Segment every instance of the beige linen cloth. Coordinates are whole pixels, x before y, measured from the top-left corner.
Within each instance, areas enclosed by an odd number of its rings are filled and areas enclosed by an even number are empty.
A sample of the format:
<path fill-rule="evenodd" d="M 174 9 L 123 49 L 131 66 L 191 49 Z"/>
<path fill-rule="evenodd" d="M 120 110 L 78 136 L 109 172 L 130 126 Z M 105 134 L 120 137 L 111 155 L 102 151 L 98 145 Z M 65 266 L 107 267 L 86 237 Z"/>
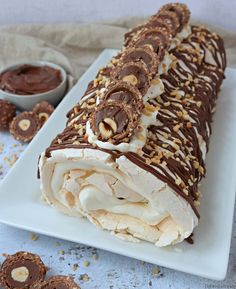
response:
<path fill-rule="evenodd" d="M 64 67 L 68 73 L 71 85 L 82 75 L 103 49 L 108 48 L 121 48 L 124 34 L 132 27 L 145 20 L 138 18 L 126 18 L 118 20 L 89 24 L 47 24 L 7 26 L 0 27 L 0 70 L 9 65 L 30 60 L 47 60 L 58 64 Z M 228 66 L 236 68 L 236 34 L 214 27 L 209 27 L 221 35 L 224 39 L 227 52 Z"/>

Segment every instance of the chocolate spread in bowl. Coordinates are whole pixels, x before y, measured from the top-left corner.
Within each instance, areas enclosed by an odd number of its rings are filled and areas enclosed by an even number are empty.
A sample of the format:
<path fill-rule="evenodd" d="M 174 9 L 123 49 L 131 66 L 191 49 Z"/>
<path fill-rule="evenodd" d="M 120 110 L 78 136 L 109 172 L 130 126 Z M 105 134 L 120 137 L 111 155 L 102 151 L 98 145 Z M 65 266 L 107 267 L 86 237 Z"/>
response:
<path fill-rule="evenodd" d="M 19 95 L 30 95 L 47 92 L 59 86 L 62 81 L 62 76 L 60 70 L 47 66 L 36 66 L 25 64 L 14 69 L 3 72 L 0 76 L 0 89 L 4 90 L 4 91 Z"/>

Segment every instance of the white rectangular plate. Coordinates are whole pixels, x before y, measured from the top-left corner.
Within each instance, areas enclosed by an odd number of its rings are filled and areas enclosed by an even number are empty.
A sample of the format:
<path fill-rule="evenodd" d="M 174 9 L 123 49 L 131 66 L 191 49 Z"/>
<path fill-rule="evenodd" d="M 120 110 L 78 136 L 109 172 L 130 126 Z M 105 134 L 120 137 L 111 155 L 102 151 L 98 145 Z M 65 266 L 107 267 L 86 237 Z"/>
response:
<path fill-rule="evenodd" d="M 105 65 L 116 51 L 112 50 L 105 50 L 97 59 L 63 100 L 43 128 L 33 140 L 3 181 L 0 187 L 0 222 L 16 227 L 88 245 L 174 269 L 209 278 L 221 280 L 225 277 L 227 269 L 231 237 L 235 197 L 236 161 L 236 92 L 235 88 L 236 80 L 236 70 L 227 69 L 226 76 L 219 98 L 213 126 L 213 134 L 211 138 L 210 151 L 207 157 L 207 177 L 202 183 L 201 189 L 203 196 L 200 211 L 201 216 L 200 223 L 194 234 L 194 245 L 190 245 L 185 242 L 175 247 L 160 249 L 151 244 L 145 242 L 137 243 L 129 243 L 118 239 L 106 232 L 96 228 L 86 220 L 69 217 L 58 212 L 40 201 L 40 195 L 39 182 L 36 177 L 38 156 L 50 143 L 57 133 L 62 131 L 65 125 L 67 112 L 81 97 L 86 88 L 89 81 L 94 78 L 99 68 Z"/>

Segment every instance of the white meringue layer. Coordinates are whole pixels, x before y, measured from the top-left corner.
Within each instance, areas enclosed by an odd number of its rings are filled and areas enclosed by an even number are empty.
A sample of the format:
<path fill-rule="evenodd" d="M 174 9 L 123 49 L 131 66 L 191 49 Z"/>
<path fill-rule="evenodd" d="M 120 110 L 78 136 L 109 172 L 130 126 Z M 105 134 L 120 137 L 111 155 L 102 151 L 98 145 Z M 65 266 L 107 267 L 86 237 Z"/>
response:
<path fill-rule="evenodd" d="M 136 241 L 140 239 L 154 243 L 158 246 L 164 246 L 180 242 L 191 234 L 194 228 L 198 224 L 198 220 L 196 216 L 188 202 L 178 195 L 166 184 L 147 171 L 139 167 L 123 156 L 113 160 L 110 154 L 98 150 L 90 149 L 69 149 L 53 150 L 49 159 L 42 155 L 39 164 L 41 179 L 41 189 L 47 202 L 61 211 L 69 215 L 76 216 L 85 216 L 96 225 L 108 230 L 119 237 Z"/>

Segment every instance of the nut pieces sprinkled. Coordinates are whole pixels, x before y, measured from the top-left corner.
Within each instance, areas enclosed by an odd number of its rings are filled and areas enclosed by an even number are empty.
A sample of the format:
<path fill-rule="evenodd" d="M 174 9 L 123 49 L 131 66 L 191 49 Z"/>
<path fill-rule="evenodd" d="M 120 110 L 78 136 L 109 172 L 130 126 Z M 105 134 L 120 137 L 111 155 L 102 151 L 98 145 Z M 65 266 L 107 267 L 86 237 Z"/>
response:
<path fill-rule="evenodd" d="M 66 128 L 46 151 L 48 157 L 54 149 L 66 148 L 78 141 L 78 148 L 91 147 L 96 148 L 109 148 L 116 157 L 117 151 L 126 152 L 130 160 L 141 167 L 146 162 L 151 168 L 145 165 L 145 169 L 162 179 L 177 193 L 189 202 L 197 216 L 199 215 L 193 201 L 197 201 L 196 191 L 198 183 L 205 174 L 204 155 L 201 145 L 205 144 L 208 151 L 212 115 L 217 95 L 224 76 L 224 71 L 226 63 L 223 41 L 205 28 L 194 26 L 185 26 L 189 18 L 189 11 L 186 5 L 176 3 L 166 5 L 146 23 L 135 28 L 126 34 L 125 48 L 107 65 L 108 72 L 103 67 L 97 76 L 93 86 L 89 85 L 81 103 L 75 107 L 77 111 L 71 111 Z M 143 98 L 151 84 L 158 87 L 152 94 L 157 94 L 151 98 Z M 155 77 L 151 72 L 152 62 L 154 53 L 158 60 L 155 70 Z M 137 141 L 145 145 L 140 149 L 137 145 L 130 155 L 130 148 Z M 115 148 L 107 143 L 118 144 L 131 142 L 131 146 L 122 146 Z M 140 133 L 141 123 L 147 127 L 147 137 Z M 198 169 L 194 167 L 193 160 L 199 161 Z M 173 39 L 180 29 L 184 33 Z M 206 56 L 209 52 L 212 63 L 209 63 Z M 139 95 L 131 91 L 131 87 L 139 91 Z M 90 134 L 88 123 L 95 135 Z M 101 145 L 97 140 L 105 142 Z M 90 97 L 92 101 L 92 107 L 89 101 Z M 193 180 L 189 177 L 193 176 Z"/>

